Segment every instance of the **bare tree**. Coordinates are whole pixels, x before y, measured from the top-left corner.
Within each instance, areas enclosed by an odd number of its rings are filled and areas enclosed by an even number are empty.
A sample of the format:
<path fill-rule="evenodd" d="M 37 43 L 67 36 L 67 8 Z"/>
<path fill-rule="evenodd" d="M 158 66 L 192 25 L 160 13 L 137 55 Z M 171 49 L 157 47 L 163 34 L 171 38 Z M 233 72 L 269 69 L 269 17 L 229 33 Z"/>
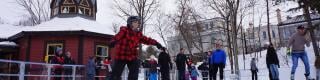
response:
<path fill-rule="evenodd" d="M 191 48 L 192 46 L 191 41 L 189 37 L 190 37 L 191 33 L 187 32 L 190 30 L 190 27 L 186 27 L 188 19 L 190 16 L 189 17 L 190 12 L 190 8 L 189 5 L 191 1 L 189 0 L 179 0 L 177 1 L 178 5 L 178 12 L 175 14 L 170 16 L 170 17 L 174 23 L 175 30 L 177 31 L 179 36 L 181 36 L 182 39 L 185 43 L 187 47 L 188 52 L 191 54 L 192 52 Z M 180 44 L 180 47 L 184 47 L 181 45 L 184 43 Z"/>
<path fill-rule="evenodd" d="M 162 12 L 161 11 L 157 11 L 156 18 L 156 23 L 154 24 L 155 26 L 156 31 L 158 35 L 160 35 L 161 38 L 165 45 L 166 46 L 168 47 L 168 45 L 166 41 L 166 37 L 169 33 L 173 33 L 171 32 L 172 28 L 169 24 L 170 24 L 169 20 L 170 21 L 169 17 L 167 16 Z"/>
<path fill-rule="evenodd" d="M 114 0 L 114 7 L 118 13 L 117 15 L 125 20 L 126 18 L 127 17 L 133 15 L 137 15 L 142 18 L 141 27 L 141 31 L 145 30 L 143 29 L 145 25 L 145 24 L 153 15 L 159 8 L 160 3 L 159 2 L 158 0 L 126 0 L 124 1 Z M 123 6 L 125 5 L 130 5 L 128 6 Z"/>
<path fill-rule="evenodd" d="M 49 5 L 51 1 L 52 0 L 16 0 L 16 3 L 24 8 L 28 13 L 30 18 L 26 19 L 29 20 L 33 23 L 30 24 L 31 26 L 39 24 L 44 21 L 46 21 L 50 19 L 50 9 Z M 23 22 L 25 21 L 20 21 Z"/>
<path fill-rule="evenodd" d="M 225 32 L 227 33 L 228 46 L 229 54 L 229 61 L 230 59 L 232 74 L 234 71 L 234 67 L 235 67 L 237 75 L 239 73 L 238 62 L 238 57 L 235 55 L 238 55 L 238 50 L 237 39 L 240 39 L 237 34 L 238 34 L 240 27 L 241 27 L 243 18 L 248 14 L 244 13 L 246 12 L 247 8 L 251 7 L 253 4 L 248 1 L 232 0 L 202 0 L 204 1 L 203 3 L 214 11 L 218 13 L 220 17 L 221 17 L 225 20 L 226 26 L 225 24 L 226 28 Z M 235 62 L 235 65 L 233 65 L 234 63 L 232 62 Z"/>
<path fill-rule="evenodd" d="M 117 15 L 123 19 L 124 19 L 125 21 L 126 17 L 133 15 L 139 15 L 137 16 L 141 17 L 141 26 L 140 31 L 144 32 L 144 26 L 146 26 L 146 22 L 150 19 L 159 7 L 159 3 L 160 4 L 158 0 L 120 0 L 113 0 L 114 2 L 114 6 L 115 10 L 119 13 Z M 140 43 L 139 48 L 139 52 L 142 53 L 142 46 Z M 129 6 L 124 6 L 127 5 Z"/>
<path fill-rule="evenodd" d="M 118 33 L 119 31 L 119 24 L 117 23 L 112 23 L 112 30 L 114 33 Z"/>

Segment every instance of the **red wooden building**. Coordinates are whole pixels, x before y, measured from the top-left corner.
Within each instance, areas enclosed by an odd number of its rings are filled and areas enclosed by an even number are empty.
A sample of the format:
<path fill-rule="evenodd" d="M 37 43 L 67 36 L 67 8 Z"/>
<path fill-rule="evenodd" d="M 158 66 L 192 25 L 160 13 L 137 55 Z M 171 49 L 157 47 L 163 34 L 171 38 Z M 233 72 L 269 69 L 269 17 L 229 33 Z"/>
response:
<path fill-rule="evenodd" d="M 51 20 L 32 27 L 24 27 L 21 32 L 10 37 L 9 36 L 9 40 L 17 43 L 19 48 L 19 60 L 29 61 L 36 62 L 46 62 L 45 57 L 48 56 L 50 61 L 50 57 L 54 56 L 55 50 L 58 47 L 63 48 L 63 52 L 71 52 L 73 59 L 79 64 L 85 64 L 89 57 L 89 56 L 104 57 L 109 57 L 110 50 L 107 45 L 110 40 L 114 34 L 112 30 L 108 27 L 95 22 L 96 6 L 96 0 L 53 0 L 51 3 Z"/>
<path fill-rule="evenodd" d="M 17 45 L 10 49 L 17 50 L 13 52 L 12 50 L 13 54 L 19 54 L 12 57 L 18 60 L 36 62 L 41 62 L 48 63 L 55 53 L 56 48 L 60 47 L 65 52 L 70 52 L 77 65 L 78 64 L 86 64 L 90 56 L 94 56 L 98 59 L 102 59 L 111 56 L 109 55 L 112 51 L 107 45 L 115 33 L 107 26 L 101 25 L 94 20 L 96 19 L 97 7 L 96 0 L 52 0 L 50 7 L 51 7 L 51 20 L 47 21 L 35 26 L 29 27 L 21 27 L 19 33 L 11 36 L 6 39 L 2 39 L 2 41 L 8 40 L 16 43 Z M 32 71 L 31 69 L 27 71 Z"/>

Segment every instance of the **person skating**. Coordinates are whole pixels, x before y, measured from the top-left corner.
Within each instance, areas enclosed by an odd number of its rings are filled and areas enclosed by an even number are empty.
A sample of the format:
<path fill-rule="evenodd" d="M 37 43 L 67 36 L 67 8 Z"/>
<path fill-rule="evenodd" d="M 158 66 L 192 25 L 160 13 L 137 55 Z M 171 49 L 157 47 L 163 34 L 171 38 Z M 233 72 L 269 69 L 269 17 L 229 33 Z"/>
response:
<path fill-rule="evenodd" d="M 255 58 L 252 58 L 250 65 L 250 69 L 252 74 L 252 80 L 258 80 L 257 71 L 258 73 L 258 68 L 257 67 Z"/>
<path fill-rule="evenodd" d="M 199 65 L 198 70 L 200 70 L 202 76 L 202 80 L 208 80 L 209 78 L 208 79 L 209 72 L 208 61 L 204 60 L 202 61 L 203 63 Z"/>
<path fill-rule="evenodd" d="M 197 78 L 199 75 L 198 71 L 196 70 L 198 69 L 196 69 L 194 64 L 192 64 L 191 67 L 191 80 L 197 80 Z"/>
<path fill-rule="evenodd" d="M 166 51 L 162 51 L 159 55 L 158 64 L 159 62 L 161 75 L 161 80 L 170 80 L 170 73 L 169 72 L 171 68 L 172 70 L 172 64 L 170 56 L 167 52 L 166 54 Z"/>
<path fill-rule="evenodd" d="M 310 44 L 310 40 L 309 42 L 306 38 L 306 34 L 305 30 L 303 26 L 298 26 L 297 28 L 297 32 L 294 34 L 292 36 L 289 40 L 288 43 L 288 48 L 292 47 L 291 48 L 292 52 L 291 50 L 292 62 L 293 64 L 291 70 L 291 80 L 294 80 L 295 74 L 296 69 L 298 65 L 298 59 L 300 58 L 304 64 L 305 68 L 305 76 L 307 80 L 311 78 L 310 75 L 310 66 L 307 54 L 305 50 L 305 46 L 304 45 L 308 46 L 309 48 Z"/>
<path fill-rule="evenodd" d="M 278 68 L 280 68 L 279 61 L 276 51 L 271 43 L 268 45 L 267 52 L 266 60 L 267 66 L 271 74 L 271 80 L 279 80 L 279 73 Z"/>
<path fill-rule="evenodd" d="M 112 58 L 108 57 L 104 60 L 103 61 L 103 66 L 105 67 L 106 71 L 105 76 L 106 74 L 105 79 L 106 80 L 110 80 L 111 72 L 112 72 L 111 65 L 111 59 Z"/>
<path fill-rule="evenodd" d="M 138 53 L 137 47 L 138 49 L 139 45 L 139 44 L 156 45 L 158 49 L 164 49 L 164 47 L 162 47 L 162 45 L 155 40 L 147 37 L 143 35 L 140 29 L 141 19 L 140 17 L 136 16 L 129 16 L 127 20 L 127 26 L 124 26 L 120 27 L 120 31 L 113 37 L 109 45 L 110 48 L 115 47 L 114 60 L 114 64 L 112 67 L 112 72 L 111 79 L 114 80 L 121 80 L 121 75 L 123 71 L 125 66 L 127 65 L 128 69 L 129 69 L 128 80 L 138 80 L 138 75 L 140 64 L 140 62 L 137 57 Z"/>
<path fill-rule="evenodd" d="M 314 65 L 316 69 L 316 80 L 320 80 L 320 56 L 317 56 L 316 59 L 315 63 L 314 64 Z"/>
<path fill-rule="evenodd" d="M 176 60 L 175 60 L 178 72 L 178 80 L 186 80 L 185 76 L 186 72 L 185 74 L 186 68 L 187 58 L 185 54 L 184 55 L 184 50 L 186 49 L 182 48 L 181 47 L 180 51 L 176 57 Z"/>
<path fill-rule="evenodd" d="M 149 62 L 150 66 L 150 69 L 149 80 L 157 80 L 157 75 L 158 69 L 157 71 L 158 64 L 156 60 L 154 55 L 151 55 L 150 58 Z"/>
<path fill-rule="evenodd" d="M 216 80 L 216 75 L 219 69 L 219 74 L 220 80 L 221 80 L 225 79 L 223 78 L 224 74 L 223 74 L 226 62 L 226 56 L 227 58 L 225 51 L 223 50 L 221 45 L 220 44 L 216 44 L 216 48 L 218 48 L 214 51 L 213 51 L 210 62 L 210 66 L 213 72 L 212 78 L 209 79 L 212 80 Z"/>

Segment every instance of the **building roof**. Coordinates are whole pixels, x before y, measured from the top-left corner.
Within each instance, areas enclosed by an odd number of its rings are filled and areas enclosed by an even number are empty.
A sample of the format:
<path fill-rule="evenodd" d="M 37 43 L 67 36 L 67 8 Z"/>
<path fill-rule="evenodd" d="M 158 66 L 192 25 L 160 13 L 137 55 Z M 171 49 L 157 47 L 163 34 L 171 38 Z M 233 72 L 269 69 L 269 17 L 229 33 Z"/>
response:
<path fill-rule="evenodd" d="M 290 19 L 284 21 L 280 24 L 279 25 L 279 26 L 283 26 L 287 25 L 296 24 L 307 22 L 304 18 L 304 15 L 299 15 L 297 16 L 296 16 Z M 311 13 L 310 15 L 313 22 L 316 21 L 318 21 L 319 23 L 320 19 L 320 15 L 316 13 Z"/>
<path fill-rule="evenodd" d="M 21 26 L 15 26 L 7 24 L 0 24 L 0 33 L 1 31 L 0 37 L 0 41 L 2 41 L 10 37 L 11 36 L 12 36 L 20 32 L 21 32 L 21 28 L 24 28 Z"/>
<path fill-rule="evenodd" d="M 27 26 L 25 27 L 21 26 L 5 25 L 7 24 L 0 25 L 0 30 L 1 34 L 0 35 L 0 39 L 7 39 L 11 37 L 16 37 L 17 35 L 21 35 L 18 33 L 35 32 L 49 32 L 53 33 L 70 34 L 67 32 L 87 32 L 99 35 L 113 35 L 115 34 L 110 27 L 102 25 L 93 20 L 86 19 L 81 17 L 75 17 L 63 18 L 55 17 L 49 21 L 41 23 L 41 24 L 34 26 Z"/>
<path fill-rule="evenodd" d="M 49 21 L 45 22 L 33 27 L 27 27 L 22 31 L 77 31 L 82 30 L 92 32 L 100 33 L 102 34 L 113 35 L 115 34 L 111 29 L 110 27 L 102 25 L 93 20 L 86 19 L 81 17 L 75 17 L 63 18 L 55 17 Z"/>

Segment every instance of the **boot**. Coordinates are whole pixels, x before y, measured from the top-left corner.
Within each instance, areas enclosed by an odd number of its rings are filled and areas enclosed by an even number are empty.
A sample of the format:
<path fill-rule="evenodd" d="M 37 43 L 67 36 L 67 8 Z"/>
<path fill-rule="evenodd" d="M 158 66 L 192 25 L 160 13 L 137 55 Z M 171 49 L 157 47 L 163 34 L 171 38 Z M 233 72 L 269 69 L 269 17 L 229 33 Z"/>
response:
<path fill-rule="evenodd" d="M 294 74 L 291 74 L 290 79 L 290 80 L 294 80 Z"/>

